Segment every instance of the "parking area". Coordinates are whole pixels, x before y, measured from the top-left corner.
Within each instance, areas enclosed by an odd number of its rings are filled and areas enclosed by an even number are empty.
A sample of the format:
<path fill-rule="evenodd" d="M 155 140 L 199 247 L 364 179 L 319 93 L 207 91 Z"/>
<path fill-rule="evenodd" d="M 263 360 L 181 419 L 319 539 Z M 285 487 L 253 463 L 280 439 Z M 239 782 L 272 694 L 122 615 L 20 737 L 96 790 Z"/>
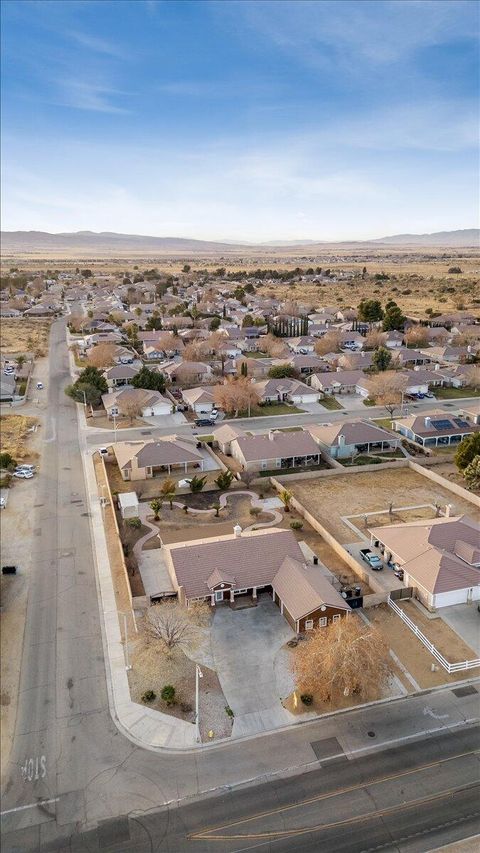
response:
<path fill-rule="evenodd" d="M 230 707 L 235 714 L 233 732 L 234 736 L 253 734 L 282 726 L 290 722 L 290 715 L 281 705 L 280 698 L 288 696 L 293 691 L 293 678 L 288 668 L 288 656 L 281 647 L 295 635 L 268 594 L 260 596 L 258 606 L 240 610 L 233 610 L 225 604 L 215 610 L 211 634 L 211 645 L 214 662 L 223 692 Z"/>
<path fill-rule="evenodd" d="M 356 559 L 369 578 L 372 577 L 373 583 L 379 584 L 385 592 L 389 593 L 393 590 L 400 589 L 405 585 L 397 578 L 392 570 L 386 566 L 382 558 L 381 552 L 377 549 L 364 542 L 356 542 L 345 545 L 345 549 Z M 379 571 L 375 571 L 360 557 L 360 548 L 369 547 L 371 551 L 381 559 L 383 564 L 383 569 Z"/>
<path fill-rule="evenodd" d="M 478 601 L 471 604 L 466 604 L 454 605 L 442 608 L 438 611 L 441 617 L 480 657 L 480 613 L 478 610 Z"/>

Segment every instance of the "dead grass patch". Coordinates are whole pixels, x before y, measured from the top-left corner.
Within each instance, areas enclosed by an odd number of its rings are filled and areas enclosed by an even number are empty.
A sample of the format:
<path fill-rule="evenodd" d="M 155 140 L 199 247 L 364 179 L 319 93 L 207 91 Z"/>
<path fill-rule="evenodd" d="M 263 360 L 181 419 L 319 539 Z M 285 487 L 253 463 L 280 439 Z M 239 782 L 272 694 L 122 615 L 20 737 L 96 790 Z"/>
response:
<path fill-rule="evenodd" d="M 20 415 L 2 415 L 0 418 L 0 447 L 3 452 L 8 452 L 17 460 L 33 460 L 38 458 L 38 453 L 31 451 L 28 447 L 28 442 L 32 434 L 30 431 L 37 423 L 37 418 Z"/>
<path fill-rule="evenodd" d="M 318 521 L 342 543 L 352 542 L 352 532 L 342 521 L 341 516 L 349 516 L 385 510 L 392 501 L 396 507 L 411 506 L 437 503 L 441 505 L 452 504 L 454 514 L 476 516 L 477 512 L 472 504 L 408 468 L 399 469 L 341 475 L 322 478 L 315 480 L 292 481 L 288 485 L 289 490 Z M 376 516 L 372 521 L 372 526 L 376 525 Z"/>
<path fill-rule="evenodd" d="M 48 342 L 51 320 L 32 320 L 26 319 L 3 319 L 0 325 L 0 351 L 13 354 L 20 354 L 28 352 L 34 353 L 35 356 L 40 357 L 44 356 L 48 349 Z"/>

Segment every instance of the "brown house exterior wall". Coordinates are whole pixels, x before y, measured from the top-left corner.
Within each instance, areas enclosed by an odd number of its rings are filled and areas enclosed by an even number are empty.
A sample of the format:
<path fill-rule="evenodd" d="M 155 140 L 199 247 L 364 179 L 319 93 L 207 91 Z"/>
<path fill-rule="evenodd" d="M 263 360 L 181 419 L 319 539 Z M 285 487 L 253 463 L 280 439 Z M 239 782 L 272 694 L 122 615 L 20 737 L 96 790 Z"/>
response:
<path fill-rule="evenodd" d="M 339 614 L 340 616 L 344 616 L 350 611 L 350 607 L 346 610 L 327 606 L 325 610 L 317 609 L 306 615 L 306 616 L 299 620 L 299 632 L 301 633 L 305 631 L 305 622 L 310 619 L 313 619 L 314 623 L 314 628 L 318 627 L 318 619 L 322 617 L 327 617 L 327 625 L 331 624 L 333 616 Z M 284 607 L 284 616 L 286 612 Z"/>

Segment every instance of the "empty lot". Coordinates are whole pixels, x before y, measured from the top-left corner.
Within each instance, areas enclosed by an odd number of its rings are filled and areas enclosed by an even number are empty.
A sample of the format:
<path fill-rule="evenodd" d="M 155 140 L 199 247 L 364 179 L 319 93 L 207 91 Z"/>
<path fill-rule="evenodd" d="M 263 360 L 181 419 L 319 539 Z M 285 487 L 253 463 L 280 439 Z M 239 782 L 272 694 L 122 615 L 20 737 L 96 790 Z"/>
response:
<path fill-rule="evenodd" d="M 355 473 L 308 480 L 288 482 L 288 489 L 318 521 L 342 543 L 352 542 L 353 533 L 342 521 L 341 516 L 348 516 L 382 510 L 388 507 L 391 502 L 397 507 L 439 503 L 443 507 L 447 504 L 452 504 L 453 515 L 465 514 L 478 519 L 479 515 L 478 509 L 472 504 L 408 468 L 399 468 L 380 471 Z M 400 517 L 393 517 L 392 521 L 402 521 Z M 376 523 L 372 519 L 372 527 Z"/>
<path fill-rule="evenodd" d="M 1 324 L 0 335 L 0 349 L 2 353 L 21 354 L 29 352 L 33 353 L 38 357 L 44 356 L 48 349 L 48 339 L 51 322 L 50 320 L 40 320 L 23 318 L 21 319 L 3 319 Z"/>

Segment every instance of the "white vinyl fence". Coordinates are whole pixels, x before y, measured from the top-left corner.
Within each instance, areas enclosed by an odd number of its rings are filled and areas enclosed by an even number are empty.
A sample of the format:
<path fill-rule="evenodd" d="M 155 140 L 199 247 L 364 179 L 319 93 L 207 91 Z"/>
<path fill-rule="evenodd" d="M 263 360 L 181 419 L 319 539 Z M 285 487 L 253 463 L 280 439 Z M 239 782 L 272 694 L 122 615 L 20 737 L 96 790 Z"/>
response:
<path fill-rule="evenodd" d="M 449 674 L 459 671 L 472 669 L 480 666 L 480 658 L 454 663 L 447 661 L 426 636 L 422 633 L 418 627 L 394 601 L 389 597 L 387 603 L 417 637 L 441 665 Z"/>

